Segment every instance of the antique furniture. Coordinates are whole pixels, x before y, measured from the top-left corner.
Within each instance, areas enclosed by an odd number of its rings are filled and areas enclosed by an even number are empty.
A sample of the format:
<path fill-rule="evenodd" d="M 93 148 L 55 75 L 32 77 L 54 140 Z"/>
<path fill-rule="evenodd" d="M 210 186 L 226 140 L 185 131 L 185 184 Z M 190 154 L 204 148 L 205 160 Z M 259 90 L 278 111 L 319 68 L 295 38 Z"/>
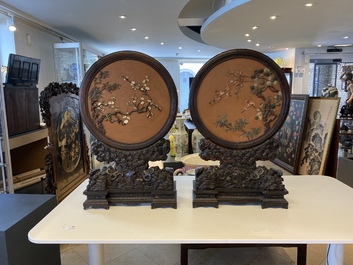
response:
<path fill-rule="evenodd" d="M 248 203 L 260 203 L 262 208 L 273 207 L 287 208 L 288 204 L 284 197 L 288 192 L 282 183 L 281 171 L 256 166 L 256 160 L 270 160 L 276 158 L 278 147 L 278 140 L 272 137 L 277 133 L 286 119 L 290 102 L 290 92 L 288 82 L 283 71 L 272 59 L 261 53 L 252 50 L 240 49 L 234 49 L 218 54 L 210 60 L 200 69 L 192 83 L 189 101 L 189 107 L 191 116 L 196 127 L 205 138 L 199 141 L 200 157 L 205 160 L 220 160 L 220 166 L 213 166 L 196 170 L 196 176 L 194 186 L 194 207 L 209 206 L 218 207 L 219 203 L 243 204 Z"/>
<path fill-rule="evenodd" d="M 38 102 L 38 89 L 36 86 L 38 82 L 40 66 L 40 59 L 31 58 L 15 54 L 9 54 L 8 69 L 4 90 L 4 97 L 6 108 L 8 134 L 11 136 L 40 128 Z"/>
<path fill-rule="evenodd" d="M 0 209 L 1 214 L 0 223 L 0 263 L 3 265 L 16 265 L 20 264 L 33 265 L 42 265 L 47 264 L 60 265 L 60 248 L 58 244 L 44 245 L 36 245 L 30 242 L 27 235 L 28 231 L 50 212 L 56 205 L 55 196 L 51 195 L 17 194 L 0 194 Z"/>
<path fill-rule="evenodd" d="M 264 210 L 256 205 L 241 206 L 227 205 L 222 205 L 217 209 L 211 207 L 203 208 L 192 208 L 192 184 L 195 176 L 175 176 L 178 193 L 178 209 L 156 209 L 152 211 L 148 205 L 136 207 L 131 206 L 123 207 L 111 207 L 109 211 L 89 209 L 84 211 L 81 204 L 86 200 L 82 194 L 86 187 L 87 181 L 83 183 L 64 200 L 29 232 L 30 241 L 40 244 L 89 244 L 90 264 L 103 264 L 103 244 L 276 244 L 336 244 L 331 246 L 328 254 L 329 260 L 334 248 L 338 248 L 344 244 L 353 244 L 353 239 L 351 202 L 353 201 L 353 189 L 332 177 L 322 176 L 283 176 L 284 183 L 290 192 L 286 197 L 289 203 L 288 209 L 269 208 Z M 330 264 L 342 265 L 343 263 L 335 263 L 331 261 Z M 340 255 L 331 257 L 339 260 Z"/>
<path fill-rule="evenodd" d="M 163 65 L 153 58 L 142 53 L 130 51 L 122 51 L 107 55 L 96 62 L 88 71 L 81 85 L 80 98 L 80 104 L 83 120 L 88 129 L 97 140 L 91 144 L 91 151 L 98 161 L 109 164 L 99 169 L 90 170 L 89 182 L 85 191 L 87 199 L 84 203 L 84 208 L 103 208 L 108 209 L 110 205 L 150 203 L 152 208 L 163 207 L 171 207 L 176 208 L 176 192 L 173 177 L 173 169 L 169 168 L 149 167 L 148 161 L 166 160 L 170 147 L 169 140 L 164 139 L 175 121 L 177 110 L 177 94 L 175 85 L 170 75 Z"/>
<path fill-rule="evenodd" d="M 48 127 L 48 137 L 47 154 L 45 158 L 46 183 L 46 193 L 55 193 L 59 203 L 64 198 L 84 180 L 88 175 L 89 167 L 88 150 L 80 114 L 78 94 L 80 89 L 73 83 L 60 83 L 54 82 L 49 84 L 41 93 L 40 98 L 40 103 L 42 118 L 45 123 Z"/>

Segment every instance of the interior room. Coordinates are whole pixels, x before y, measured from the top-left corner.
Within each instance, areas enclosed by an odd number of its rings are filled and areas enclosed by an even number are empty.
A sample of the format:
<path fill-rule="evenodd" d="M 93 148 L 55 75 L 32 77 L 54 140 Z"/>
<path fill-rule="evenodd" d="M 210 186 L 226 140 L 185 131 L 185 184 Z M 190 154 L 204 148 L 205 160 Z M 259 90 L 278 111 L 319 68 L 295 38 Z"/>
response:
<path fill-rule="evenodd" d="M 193 264 L 281 264 L 336 265 L 353 264 L 353 235 L 347 225 L 350 218 L 349 200 L 353 197 L 353 16 L 349 0 L 284 1 L 238 0 L 200 0 L 88 1 L 0 0 L 0 61 L 1 65 L 0 126 L 0 239 L 0 264 L 59 264 L 63 265 L 122 264 L 180 265 Z M 98 229 L 89 226 L 93 221 L 107 223 Z M 83 225 L 74 222 L 76 215 L 86 219 Z M 53 220 L 53 215 L 59 213 L 68 219 Z M 58 237 L 51 234 L 57 228 L 62 233 Z M 334 191 L 322 194 L 331 185 Z M 334 214 L 324 211 L 325 206 L 333 210 Z M 312 202 L 316 211 L 307 209 Z M 304 186 L 317 180 L 313 187 Z"/>

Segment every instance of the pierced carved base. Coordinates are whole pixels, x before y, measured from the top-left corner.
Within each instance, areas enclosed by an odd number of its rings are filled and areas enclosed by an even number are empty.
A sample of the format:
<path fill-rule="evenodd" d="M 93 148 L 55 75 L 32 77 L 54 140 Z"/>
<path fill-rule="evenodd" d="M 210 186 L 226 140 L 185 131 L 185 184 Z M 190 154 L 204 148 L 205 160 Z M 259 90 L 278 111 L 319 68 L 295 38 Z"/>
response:
<path fill-rule="evenodd" d="M 168 140 L 162 139 L 148 148 L 138 151 L 124 151 L 113 149 L 98 141 L 94 142 L 92 150 L 99 161 L 115 162 L 108 166 L 105 166 L 100 169 L 91 170 L 89 177 L 89 182 L 84 193 L 88 197 L 84 204 L 84 209 L 93 208 L 103 208 L 107 209 L 111 206 L 122 205 L 138 205 L 150 203 L 152 209 L 168 207 L 177 208 L 177 198 L 176 185 L 173 179 L 173 168 L 167 168 L 161 169 L 158 167 L 148 167 L 148 161 L 166 160 L 170 145 Z"/>
<path fill-rule="evenodd" d="M 200 142 L 200 157 L 206 160 L 220 160 L 220 167 L 213 166 L 206 168 L 200 168 L 196 169 L 193 194 L 193 207 L 214 207 L 218 208 L 220 203 L 224 203 L 237 205 L 250 204 L 260 204 L 262 208 L 277 207 L 284 208 L 288 208 L 288 202 L 284 199 L 284 195 L 289 194 L 283 183 L 282 172 L 271 168 L 269 169 L 263 166 L 256 166 L 256 160 L 268 160 L 272 159 L 276 156 L 278 145 L 277 141 L 273 138 L 262 145 L 248 150 L 231 150 L 220 147 L 207 140 L 203 139 Z"/>
<path fill-rule="evenodd" d="M 97 208 L 109 209 L 109 204 L 107 199 L 106 198 L 106 197 L 108 193 L 107 191 L 87 191 L 87 189 L 84 193 L 87 197 L 86 201 L 83 204 L 84 209 L 90 209 L 88 208 L 99 209 Z"/>

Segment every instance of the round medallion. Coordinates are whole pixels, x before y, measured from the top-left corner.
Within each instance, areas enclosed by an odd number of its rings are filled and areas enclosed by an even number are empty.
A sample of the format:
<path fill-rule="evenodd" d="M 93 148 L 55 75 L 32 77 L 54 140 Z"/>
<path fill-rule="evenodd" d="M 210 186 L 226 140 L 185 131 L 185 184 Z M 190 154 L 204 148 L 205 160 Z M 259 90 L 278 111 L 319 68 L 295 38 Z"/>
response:
<path fill-rule="evenodd" d="M 200 69 L 192 83 L 189 101 L 189 107 L 192 119 L 201 134 L 219 146 L 232 149 L 245 149 L 260 145 L 273 136 L 279 130 L 286 119 L 290 103 L 290 88 L 282 69 L 269 57 L 256 51 L 244 49 L 236 49 L 224 52 L 212 58 Z"/>
<path fill-rule="evenodd" d="M 96 139 L 114 148 L 122 150 L 139 150 L 152 145 L 168 133 L 174 122 L 177 111 L 177 94 L 175 85 L 170 75 L 163 65 L 153 58 L 139 52 L 127 51 L 121 51 L 103 57 L 93 64 L 85 76 L 80 89 L 80 104 L 83 120 L 88 129 Z"/>

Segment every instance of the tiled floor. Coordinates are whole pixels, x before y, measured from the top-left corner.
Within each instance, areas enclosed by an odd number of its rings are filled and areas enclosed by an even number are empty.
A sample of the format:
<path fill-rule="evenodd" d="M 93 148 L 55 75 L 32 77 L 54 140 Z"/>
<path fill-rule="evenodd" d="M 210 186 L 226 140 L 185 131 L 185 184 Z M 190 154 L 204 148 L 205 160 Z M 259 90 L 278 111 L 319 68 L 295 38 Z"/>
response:
<path fill-rule="evenodd" d="M 283 265 L 296 264 L 296 248 L 269 247 L 265 248 L 250 247 L 248 248 L 236 248 L 193 250 L 189 250 L 189 265 Z M 180 265 L 180 245 L 171 245 L 104 245 L 105 261 L 106 265 Z M 88 260 L 87 245 L 61 245 L 61 265 L 88 265 Z M 326 245 L 308 245 L 307 260 L 307 265 L 326 265 Z M 353 245 L 345 245 L 344 265 L 349 265 L 353 264 Z"/>

